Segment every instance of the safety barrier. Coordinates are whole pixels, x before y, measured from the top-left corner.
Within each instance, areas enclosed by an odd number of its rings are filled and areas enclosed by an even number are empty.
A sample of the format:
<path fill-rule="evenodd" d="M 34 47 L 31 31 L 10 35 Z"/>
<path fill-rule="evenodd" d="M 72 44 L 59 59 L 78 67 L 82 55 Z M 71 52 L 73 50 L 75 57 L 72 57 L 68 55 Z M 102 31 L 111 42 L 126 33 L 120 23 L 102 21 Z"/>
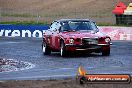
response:
<path fill-rule="evenodd" d="M 11 37 L 20 37 L 18 36 L 23 37 L 40 37 L 41 38 L 44 31 L 48 29 L 49 27 L 45 25 L 2 25 L 1 23 L 0 28 L 0 36 Z"/>
<path fill-rule="evenodd" d="M 112 40 L 132 40 L 132 27 L 112 27 L 109 26 L 105 27 L 100 27 L 100 31 L 101 31 L 107 35 L 110 36 Z"/>
<path fill-rule="evenodd" d="M 49 28 L 47 25 L 2 25 L 1 23 L 0 28 L 0 36 L 11 37 L 30 37 L 41 38 L 43 33 Z M 132 27 L 115 27 L 105 26 L 107 27 L 102 26 L 98 28 L 100 29 L 100 31 L 107 35 L 111 37 L 112 40 L 132 40 Z"/>

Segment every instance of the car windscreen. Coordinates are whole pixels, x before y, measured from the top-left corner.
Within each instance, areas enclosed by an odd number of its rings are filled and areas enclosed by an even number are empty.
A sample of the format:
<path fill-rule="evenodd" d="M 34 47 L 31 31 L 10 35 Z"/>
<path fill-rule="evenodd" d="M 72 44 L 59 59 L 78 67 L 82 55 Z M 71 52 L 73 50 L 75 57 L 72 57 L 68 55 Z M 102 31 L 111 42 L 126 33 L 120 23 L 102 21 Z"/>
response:
<path fill-rule="evenodd" d="M 70 21 L 66 22 L 63 22 L 62 25 L 62 31 L 92 31 L 97 29 L 97 27 L 95 23 L 94 22 L 86 21 Z"/>

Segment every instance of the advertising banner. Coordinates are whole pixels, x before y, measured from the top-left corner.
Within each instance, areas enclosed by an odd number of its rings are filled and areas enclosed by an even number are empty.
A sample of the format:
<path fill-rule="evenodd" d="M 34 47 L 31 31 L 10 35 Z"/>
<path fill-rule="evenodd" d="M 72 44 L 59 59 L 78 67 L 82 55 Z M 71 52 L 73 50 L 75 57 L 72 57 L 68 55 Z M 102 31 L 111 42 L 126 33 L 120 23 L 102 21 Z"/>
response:
<path fill-rule="evenodd" d="M 42 36 L 45 31 L 46 30 L 50 27 L 46 25 L 9 25 L 1 24 L 0 27 L 0 36 L 11 37 L 29 37 L 42 38 Z M 103 26 L 99 27 L 100 31 L 107 35 L 111 37 L 112 40 L 132 40 L 132 27 L 114 27 L 108 26 L 104 27 L 106 26 Z"/>
<path fill-rule="evenodd" d="M 41 38 L 44 31 L 48 29 L 49 27 L 45 25 L 0 25 L 0 36 L 11 37 L 36 37 Z"/>
<path fill-rule="evenodd" d="M 104 33 L 111 37 L 112 40 L 132 40 L 132 27 L 112 27 L 106 26 L 108 27 L 100 27 L 100 30 Z"/>

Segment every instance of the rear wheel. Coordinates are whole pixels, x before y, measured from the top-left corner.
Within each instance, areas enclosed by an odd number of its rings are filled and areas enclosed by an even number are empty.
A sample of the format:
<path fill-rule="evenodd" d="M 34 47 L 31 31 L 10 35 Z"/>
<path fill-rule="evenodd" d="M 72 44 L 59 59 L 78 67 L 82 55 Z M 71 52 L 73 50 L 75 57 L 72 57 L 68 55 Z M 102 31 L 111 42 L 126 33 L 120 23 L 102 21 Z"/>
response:
<path fill-rule="evenodd" d="M 42 49 L 44 55 L 50 55 L 51 54 L 51 50 L 47 45 L 45 42 L 43 42 Z"/>
<path fill-rule="evenodd" d="M 66 55 L 65 45 L 63 41 L 62 40 L 60 47 L 60 55 L 63 57 L 67 56 Z"/>

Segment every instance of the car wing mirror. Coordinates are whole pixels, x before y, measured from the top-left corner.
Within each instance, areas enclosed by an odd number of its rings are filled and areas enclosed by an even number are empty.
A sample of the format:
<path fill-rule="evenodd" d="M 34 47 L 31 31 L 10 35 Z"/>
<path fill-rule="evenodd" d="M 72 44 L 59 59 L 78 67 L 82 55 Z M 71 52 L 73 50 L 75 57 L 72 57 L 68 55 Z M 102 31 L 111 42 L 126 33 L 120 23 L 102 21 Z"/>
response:
<path fill-rule="evenodd" d="M 94 30 L 90 32 L 93 34 L 94 34 L 100 31 L 98 30 L 100 29 L 94 29 Z"/>

